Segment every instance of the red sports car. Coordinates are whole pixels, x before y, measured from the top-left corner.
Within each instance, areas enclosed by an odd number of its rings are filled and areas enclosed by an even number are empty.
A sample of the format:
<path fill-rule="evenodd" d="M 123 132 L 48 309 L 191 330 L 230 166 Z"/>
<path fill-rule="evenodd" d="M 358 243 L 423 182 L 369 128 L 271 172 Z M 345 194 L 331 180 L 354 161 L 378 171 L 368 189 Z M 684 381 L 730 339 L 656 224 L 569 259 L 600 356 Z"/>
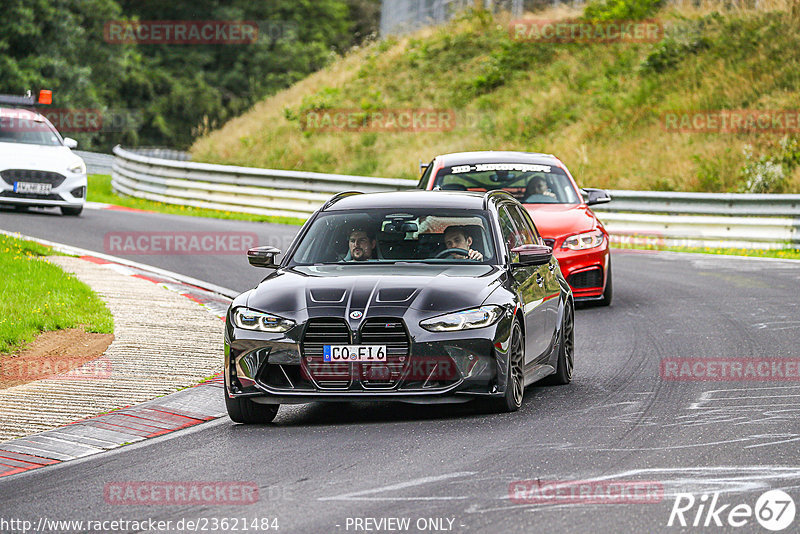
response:
<path fill-rule="evenodd" d="M 610 196 L 603 190 L 586 188 L 580 189 L 564 164 L 554 155 L 519 152 L 487 151 L 456 153 L 437 156 L 426 166 L 417 188 L 431 190 L 457 190 L 482 191 L 501 189 L 509 192 L 526 206 L 546 244 L 552 247 L 563 274 L 571 286 L 576 301 L 594 301 L 601 305 L 610 305 L 613 294 L 608 232 L 589 206 L 609 202 Z"/>

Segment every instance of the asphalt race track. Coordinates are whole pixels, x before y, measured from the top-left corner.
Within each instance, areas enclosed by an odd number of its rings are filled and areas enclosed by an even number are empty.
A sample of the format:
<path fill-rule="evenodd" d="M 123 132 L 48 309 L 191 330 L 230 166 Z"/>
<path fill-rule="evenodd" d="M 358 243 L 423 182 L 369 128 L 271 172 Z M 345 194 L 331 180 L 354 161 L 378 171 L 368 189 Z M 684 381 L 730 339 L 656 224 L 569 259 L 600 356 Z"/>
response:
<path fill-rule="evenodd" d="M 244 253 L 232 253 L 222 246 L 208 254 L 158 254 L 136 246 L 133 253 L 120 252 L 106 236 L 125 234 L 135 239 L 140 235 L 150 235 L 156 233 L 173 233 L 191 236 L 192 232 L 212 233 L 240 237 L 256 234 L 259 245 L 270 245 L 286 251 L 299 226 L 258 223 L 243 221 L 209 219 L 200 217 L 187 217 L 144 212 L 85 209 L 80 217 L 62 217 L 57 209 L 32 209 L 28 212 L 19 213 L 4 207 L 0 209 L 0 229 L 104 253 L 169 270 L 206 281 L 221 280 L 226 283 L 217 285 L 239 291 L 244 291 L 253 287 L 263 278 L 264 273 L 249 266 Z"/>
<path fill-rule="evenodd" d="M 233 424 L 226 418 L 107 453 L 0 479 L 0 507 L 4 518 L 73 520 L 152 519 L 170 521 L 204 518 L 276 518 L 281 532 L 366 532 L 366 518 L 410 518 L 409 532 L 766 532 L 752 516 L 741 529 L 725 524 L 729 510 L 741 503 L 752 507 L 765 490 L 781 488 L 797 500 L 800 495 L 800 407 L 800 381 L 774 378 L 743 381 L 677 381 L 661 379 L 661 363 L 664 358 L 800 358 L 800 263 L 664 253 L 617 252 L 613 255 L 615 295 L 611 308 L 584 308 L 576 313 L 576 372 L 570 386 L 528 388 L 521 411 L 499 416 L 480 412 L 471 406 L 414 406 L 383 404 L 314 404 L 281 408 L 274 424 L 248 427 Z M 265 240 L 291 237 L 298 228 L 141 213 L 88 210 L 79 218 L 0 212 L 0 228 L 103 252 L 103 235 L 110 231 L 254 231 Z M 104 497 L 105 484 L 130 481 L 189 481 L 255 482 L 259 487 L 259 502 L 244 506 L 153 506 L 108 504 Z M 522 480 L 556 481 L 653 482 L 663 487 L 664 497 L 648 503 L 521 501 L 509 499 L 510 483 Z M 132 255 L 128 258 L 168 269 L 242 291 L 258 281 L 262 273 L 248 266 L 242 255 Z M 666 526 L 678 494 L 714 494 L 728 507 L 719 517 L 725 526 L 693 527 Z M 698 510 L 697 504 L 685 516 L 690 525 Z M 796 531 L 800 518 L 785 532 Z"/>

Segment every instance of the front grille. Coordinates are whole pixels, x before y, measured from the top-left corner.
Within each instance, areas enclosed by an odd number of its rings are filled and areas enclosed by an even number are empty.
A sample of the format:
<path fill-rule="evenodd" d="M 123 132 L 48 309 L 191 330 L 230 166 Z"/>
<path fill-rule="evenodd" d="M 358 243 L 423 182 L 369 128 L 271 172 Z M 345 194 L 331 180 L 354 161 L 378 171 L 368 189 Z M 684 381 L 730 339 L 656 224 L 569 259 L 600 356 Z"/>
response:
<path fill-rule="evenodd" d="M 351 385 L 355 364 L 347 363 L 324 363 L 323 358 L 323 346 L 334 344 L 351 344 L 349 328 L 343 320 L 331 318 L 309 319 L 301 344 L 301 373 L 311 379 L 321 388 L 340 389 L 346 389 Z"/>
<path fill-rule="evenodd" d="M 57 194 L 43 194 L 23 193 L 19 193 L 12 191 L 0 191 L 0 197 L 23 199 L 46 200 L 57 200 L 55 201 L 63 200 L 61 196 Z"/>
<path fill-rule="evenodd" d="M 387 358 L 385 362 L 367 363 L 324 363 L 323 358 L 323 345 L 352 344 L 349 328 L 343 320 L 330 318 L 309 320 L 301 344 L 301 375 L 315 383 L 321 388 L 330 389 L 349 389 L 356 377 L 364 389 L 390 389 L 396 386 L 410 363 L 409 353 L 410 349 L 409 337 L 402 321 L 395 319 L 369 318 L 361 325 L 358 344 L 383 345 L 387 346 Z M 281 378 L 276 375 L 275 379 Z"/>
<path fill-rule="evenodd" d="M 410 361 L 409 354 L 410 346 L 408 336 L 402 321 L 394 319 L 386 319 L 372 318 L 366 320 L 360 330 L 360 344 L 379 345 L 387 345 L 387 357 L 386 362 L 374 363 L 361 363 L 360 368 L 360 378 L 362 385 L 365 389 L 376 388 L 391 388 L 397 384 Z"/>
<path fill-rule="evenodd" d="M 593 269 L 573 274 L 568 278 L 568 283 L 572 288 L 579 289 L 602 287 L 602 269 L 598 267 Z"/>
<path fill-rule="evenodd" d="M 12 185 L 16 182 L 44 183 L 48 183 L 55 187 L 60 186 L 66 178 L 64 175 L 54 172 L 37 170 L 21 169 L 7 169 L 0 172 L 0 176 L 7 184 Z"/>

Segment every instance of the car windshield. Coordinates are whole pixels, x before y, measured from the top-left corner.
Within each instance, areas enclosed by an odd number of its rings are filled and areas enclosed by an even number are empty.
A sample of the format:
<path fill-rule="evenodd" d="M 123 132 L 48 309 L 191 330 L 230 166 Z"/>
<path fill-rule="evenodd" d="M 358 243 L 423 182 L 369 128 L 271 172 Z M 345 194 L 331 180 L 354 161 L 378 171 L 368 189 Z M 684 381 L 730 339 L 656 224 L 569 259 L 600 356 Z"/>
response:
<path fill-rule="evenodd" d="M 487 213 L 479 210 L 401 209 L 394 208 L 323 213 L 314 221 L 302 240 L 292 258 L 292 265 L 371 262 L 376 263 L 414 262 L 421 263 L 490 263 L 495 256 L 491 230 Z"/>
<path fill-rule="evenodd" d="M 580 200 L 572 182 L 562 168 L 554 165 L 509 163 L 484 163 L 482 164 L 467 164 L 441 168 L 437 176 L 433 187 L 445 190 L 483 191 L 501 189 L 508 192 L 522 203 L 545 203 L 578 204 Z"/>
<path fill-rule="evenodd" d="M 0 142 L 29 144 L 51 146 L 61 146 L 61 141 L 57 132 L 46 120 L 37 120 L 26 114 L 16 113 L 12 112 L 0 114 Z"/>

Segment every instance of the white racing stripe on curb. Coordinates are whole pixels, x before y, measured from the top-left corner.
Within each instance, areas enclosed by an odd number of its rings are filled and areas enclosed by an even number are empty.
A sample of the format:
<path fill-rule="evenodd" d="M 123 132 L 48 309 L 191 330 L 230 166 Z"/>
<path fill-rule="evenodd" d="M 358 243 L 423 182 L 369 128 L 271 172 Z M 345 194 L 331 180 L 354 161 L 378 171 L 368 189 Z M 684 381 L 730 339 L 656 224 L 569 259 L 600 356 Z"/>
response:
<path fill-rule="evenodd" d="M 50 247 L 59 252 L 67 254 L 82 256 L 91 256 L 111 262 L 127 266 L 176 280 L 183 283 L 201 288 L 224 296 L 233 299 L 242 292 L 237 291 L 170 271 L 152 266 L 128 260 L 98 252 L 53 242 L 46 240 L 22 234 L 0 230 L 0 234 L 31 241 Z"/>

